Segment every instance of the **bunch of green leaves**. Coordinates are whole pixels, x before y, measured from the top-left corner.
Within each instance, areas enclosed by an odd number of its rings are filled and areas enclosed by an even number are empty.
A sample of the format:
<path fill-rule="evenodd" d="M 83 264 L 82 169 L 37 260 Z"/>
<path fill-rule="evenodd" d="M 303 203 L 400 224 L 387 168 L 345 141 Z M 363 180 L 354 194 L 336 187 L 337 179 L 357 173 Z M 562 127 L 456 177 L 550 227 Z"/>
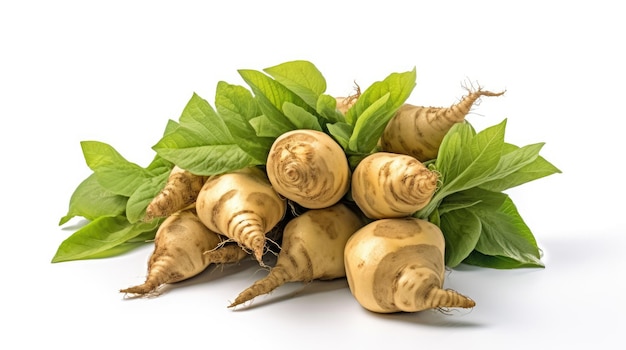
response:
<path fill-rule="evenodd" d="M 93 172 L 77 186 L 71 197 L 67 214 L 60 219 L 59 225 L 64 225 L 77 216 L 86 219 L 87 223 L 81 226 L 60 244 L 51 262 L 57 262 L 115 256 L 133 249 L 154 238 L 156 231 L 162 220 L 156 219 L 149 222 L 142 221 L 147 206 L 164 185 L 173 165 L 158 156 L 145 168 L 127 160 L 111 146 L 105 143 L 96 141 L 82 141 L 81 146 L 86 163 Z"/>
<path fill-rule="evenodd" d="M 468 122 L 456 124 L 445 137 L 440 147 L 437 159 L 428 165 L 430 169 L 439 173 L 441 183 L 428 206 L 414 214 L 415 217 L 426 219 L 439 225 L 444 234 L 446 242 L 446 265 L 454 267 L 461 263 L 494 268 L 542 267 L 539 250 L 533 234 L 520 215 L 512 199 L 503 191 L 561 171 L 539 155 L 543 142 L 520 147 L 504 142 L 506 119 L 500 123 L 485 129 L 477 133 Z"/>
<path fill-rule="evenodd" d="M 333 137 L 343 148 L 353 166 L 366 155 L 374 152 L 379 138 L 388 121 L 409 96 L 415 85 L 416 72 L 394 73 L 382 80 L 374 83 L 362 93 L 356 103 L 345 116 L 337 110 L 336 99 L 326 93 L 326 79 L 312 62 L 299 60 L 283 63 L 260 71 L 242 68 L 238 72 L 249 88 L 220 81 L 216 86 L 215 109 L 205 100 L 194 94 L 181 115 L 178 128 L 164 136 L 153 148 L 159 156 L 183 168 L 200 175 L 211 175 L 223 173 L 248 166 L 264 165 L 273 141 L 285 132 L 300 129 L 311 129 L 325 132 Z"/>

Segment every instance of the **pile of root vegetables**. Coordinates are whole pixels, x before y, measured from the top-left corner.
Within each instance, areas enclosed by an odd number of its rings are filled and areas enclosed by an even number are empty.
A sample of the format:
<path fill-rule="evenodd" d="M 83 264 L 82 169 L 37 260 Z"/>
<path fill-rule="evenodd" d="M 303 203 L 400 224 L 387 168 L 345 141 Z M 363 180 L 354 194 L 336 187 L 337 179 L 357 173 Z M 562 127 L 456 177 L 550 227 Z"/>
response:
<path fill-rule="evenodd" d="M 290 61 L 259 71 L 247 69 L 238 70 L 247 86 L 218 82 L 214 107 L 194 93 L 178 120 L 168 120 L 164 133 L 152 147 L 154 159 L 146 168 L 128 161 L 107 143 L 83 140 L 82 150 L 92 174 L 78 185 L 71 197 L 67 214 L 61 218 L 60 226 L 79 216 L 83 224 L 61 243 L 52 261 L 57 262 L 115 256 L 145 244 L 154 244 L 143 283 L 119 290 L 126 295 L 155 295 L 163 285 L 195 277 L 210 265 L 235 264 L 251 258 L 268 273 L 236 295 L 228 307 L 242 306 L 261 295 L 268 294 L 285 283 L 346 278 L 355 301 L 370 311 L 384 313 L 476 306 L 471 298 L 444 287 L 444 271 L 462 264 L 503 269 L 543 266 L 539 249 L 532 233 L 505 190 L 561 171 L 539 155 L 543 142 L 520 147 L 504 142 L 506 119 L 477 132 L 465 117 L 480 98 L 501 96 L 504 92 L 492 92 L 478 88 L 468 89 L 468 94 L 449 107 L 425 107 L 406 103 L 415 85 L 416 70 L 391 74 L 362 91 L 358 86 L 352 96 L 337 97 L 326 94 L 326 80 L 314 64 L 307 61 Z"/>

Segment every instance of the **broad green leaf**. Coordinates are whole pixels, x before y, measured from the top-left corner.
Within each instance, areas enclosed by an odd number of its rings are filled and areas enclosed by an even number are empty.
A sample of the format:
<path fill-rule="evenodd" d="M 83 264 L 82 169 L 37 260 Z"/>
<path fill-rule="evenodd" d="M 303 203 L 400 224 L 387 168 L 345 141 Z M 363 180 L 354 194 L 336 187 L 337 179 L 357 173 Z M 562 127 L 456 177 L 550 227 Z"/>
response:
<path fill-rule="evenodd" d="M 225 144 L 233 142 L 233 138 L 225 123 L 206 100 L 194 93 L 183 110 L 179 119 L 179 127 L 171 132 L 164 135 L 163 139 L 167 140 L 169 136 L 178 134 L 181 129 L 189 131 L 189 135 L 193 135 L 194 139 L 189 142 L 195 144 L 201 143 L 214 144 Z"/>
<path fill-rule="evenodd" d="M 273 77 L 277 81 L 297 95 L 311 107 L 316 108 L 318 99 L 321 94 L 325 92 L 326 88 L 326 81 L 322 74 L 315 65 L 310 62 L 302 60 L 298 60 L 283 63 L 263 70 Z"/>
<path fill-rule="evenodd" d="M 502 205 L 508 196 L 505 194 L 498 192 L 489 191 L 481 188 L 473 188 L 466 190 L 449 195 L 442 201 L 438 208 L 439 213 L 440 215 L 454 210 L 478 206 L 483 210 L 488 210 L 497 211 Z"/>
<path fill-rule="evenodd" d="M 363 92 L 358 98 L 355 103 L 347 112 L 345 118 L 347 123 L 354 126 L 353 133 L 350 138 L 347 151 L 353 154 L 351 156 L 353 159 L 352 164 L 358 163 L 363 156 L 375 151 L 379 140 L 388 122 L 405 102 L 410 95 L 415 86 L 416 72 L 414 68 L 412 71 L 401 73 L 392 73 L 383 80 L 374 83 Z"/>
<path fill-rule="evenodd" d="M 539 179 L 557 173 L 561 173 L 561 171 L 543 157 L 537 156 L 534 161 L 518 169 L 514 172 L 504 177 L 481 184 L 479 187 L 493 191 L 501 191 L 521 185 L 525 183 Z"/>
<path fill-rule="evenodd" d="M 150 172 L 138 165 L 127 160 L 122 156 L 111 146 L 105 143 L 96 141 L 82 141 L 81 145 L 84 157 L 89 168 L 93 170 L 98 181 L 104 188 L 118 195 L 129 197 L 141 183 L 151 176 Z"/>
<path fill-rule="evenodd" d="M 481 201 L 475 199 L 472 201 L 457 201 L 455 200 L 448 203 L 447 199 L 454 196 L 456 194 L 452 194 L 444 199 L 438 207 L 438 214 L 444 214 L 455 210 L 467 208 L 478 204 Z M 419 216 L 417 214 L 413 214 L 418 218 L 427 219 Z"/>
<path fill-rule="evenodd" d="M 157 150 L 164 158 L 169 159 L 174 163 L 183 168 L 197 175 L 214 175 L 223 173 L 249 166 L 255 163 L 253 159 L 237 145 L 230 144 L 224 145 L 208 145 L 190 146 L 185 143 L 185 133 L 181 132 L 177 134 L 176 140 L 169 140 L 177 143 L 171 144 L 170 142 L 169 147 L 158 148 Z"/>
<path fill-rule="evenodd" d="M 274 126 L 274 128 L 281 130 L 283 133 L 296 128 L 283 113 L 282 108 L 285 102 L 291 102 L 306 109 L 308 106 L 300 97 L 290 90 L 270 77 L 261 72 L 253 70 L 239 70 L 239 74 L 250 87 L 254 93 L 263 114 Z"/>
<path fill-rule="evenodd" d="M 284 102 L 282 111 L 292 124 L 298 129 L 310 129 L 319 131 L 323 131 L 322 130 L 317 117 L 309 112 L 303 108 L 296 105 L 290 102 Z"/>
<path fill-rule="evenodd" d="M 484 208 L 479 205 L 468 209 L 475 213 L 481 219 L 482 229 L 482 233 L 476 245 L 475 249 L 484 255 L 505 257 L 526 265 L 532 264 L 541 265 L 540 258 L 540 253 L 535 239 L 530 229 L 521 217 L 511 199 L 507 196 L 506 200 L 498 210 L 492 210 L 492 208 Z"/>
<path fill-rule="evenodd" d="M 146 244 L 151 243 L 154 239 L 156 231 L 154 230 L 142 233 L 138 236 L 112 248 L 90 255 L 82 259 L 96 259 L 107 258 L 111 257 L 118 256 L 131 251 Z"/>
<path fill-rule="evenodd" d="M 316 109 L 317 113 L 328 123 L 333 124 L 339 122 L 345 122 L 345 117 L 337 108 L 337 102 L 335 97 L 325 94 L 321 94 L 318 99 Z"/>
<path fill-rule="evenodd" d="M 100 217 L 90 222 L 76 231 L 61 243 L 57 251 L 52 260 L 53 263 L 74 260 L 87 259 L 117 246 L 146 232 L 150 232 L 156 230 L 160 224 L 160 220 L 154 220 L 148 223 L 139 222 L 131 225 L 124 216 L 116 216 L 114 217 Z"/>
<path fill-rule="evenodd" d="M 445 197 L 453 193 L 479 186 L 492 179 L 494 169 L 498 166 L 501 158 L 504 141 L 505 120 L 499 124 L 495 125 L 475 134 L 472 127 L 467 123 L 461 123 L 455 124 L 445 137 L 440 148 L 440 152 L 434 166 L 439 173 L 442 184 L 427 207 L 421 210 L 420 216 L 427 217 L 430 213 L 441 201 Z"/>
<path fill-rule="evenodd" d="M 172 163 L 164 159 L 158 155 L 156 155 L 152 162 L 146 167 L 146 171 L 147 169 L 152 176 L 156 175 L 161 174 L 161 173 L 170 171 L 173 167 Z"/>
<path fill-rule="evenodd" d="M 163 136 L 159 142 L 152 147 L 158 155 L 182 168 L 199 175 L 213 175 L 255 164 L 254 160 L 239 146 L 239 142 L 231 134 L 226 124 L 205 100 L 194 94 L 184 109 L 179 122 L 179 127 Z"/>
<path fill-rule="evenodd" d="M 497 256 L 485 255 L 475 250 L 462 262 L 465 264 L 488 268 L 501 269 L 531 268 L 540 268 L 545 266 L 539 261 L 521 262 L 517 260 L 502 256 Z"/>
<path fill-rule="evenodd" d="M 544 143 L 536 143 L 520 147 L 506 143 L 503 146 L 501 159 L 497 167 L 494 171 L 493 177 L 501 178 L 517 171 L 521 168 L 535 161 L 544 145 Z"/>
<path fill-rule="evenodd" d="M 69 208 L 67 214 L 61 218 L 59 225 L 63 225 L 75 217 L 83 217 L 89 220 L 93 220 L 101 216 L 113 216 L 122 215 L 126 209 L 127 197 L 115 194 L 103 187 L 96 178 L 93 173 L 77 186 L 70 199 Z"/>
<path fill-rule="evenodd" d="M 471 161 L 464 170 L 457 165 L 445 170 L 444 178 L 452 176 L 453 180 L 447 182 L 446 189 L 451 192 L 456 192 L 460 190 L 474 187 L 490 179 L 499 163 L 501 158 L 504 142 L 506 119 L 502 123 L 489 127 L 478 133 L 474 136 L 469 144 L 465 145 L 471 151 Z M 437 168 L 441 171 L 444 169 Z"/>
<path fill-rule="evenodd" d="M 458 174 L 472 162 L 472 154 L 468 146 L 472 141 L 476 133 L 472 125 L 467 122 L 454 124 L 443 139 L 439 149 L 438 156 L 432 166 L 440 172 L 442 171 L 438 169 L 445 169 L 448 174 L 447 178 L 453 178 L 455 173 Z"/>
<path fill-rule="evenodd" d="M 441 217 L 438 208 L 436 208 L 426 220 L 438 226 L 439 227 L 441 227 Z"/>
<path fill-rule="evenodd" d="M 539 153 L 544 144 L 540 143 L 533 144 L 522 147 L 519 147 L 509 144 L 504 143 L 501 158 L 496 168 L 489 175 L 484 177 L 485 181 L 480 186 L 485 186 L 485 184 L 500 180 L 518 172 L 522 168 L 532 163 L 539 157 Z M 500 182 L 501 186 L 511 180 L 504 182 Z"/>
<path fill-rule="evenodd" d="M 272 122 L 272 120 L 265 115 L 261 115 L 251 119 L 250 122 L 251 127 L 255 130 L 256 135 L 261 138 L 269 138 L 274 140 L 281 135 L 286 132 L 292 130 L 292 128 L 286 129 Z"/>
<path fill-rule="evenodd" d="M 262 137 L 251 124 L 251 120 L 259 116 L 261 112 L 258 107 L 257 102 L 249 91 L 242 86 L 232 85 L 225 82 L 219 82 L 217 86 L 215 102 L 217 111 L 224 121 L 233 136 L 238 142 L 239 146 L 253 159 L 255 164 L 264 164 L 268 153 L 274 139 L 273 137 Z"/>
<path fill-rule="evenodd" d="M 368 153 L 373 151 L 388 120 L 386 117 L 388 114 L 388 103 L 390 96 L 389 92 L 369 105 L 360 115 L 356 121 L 353 132 L 349 141 L 349 151 L 357 153 Z"/>
<path fill-rule="evenodd" d="M 411 71 L 400 73 L 392 73 L 383 80 L 375 82 L 370 86 L 361 94 L 352 108 L 350 108 L 346 114 L 346 121 L 352 125 L 355 125 L 361 114 L 373 103 L 385 95 L 389 94 L 387 109 L 388 114 L 393 114 L 398 108 L 402 106 L 410 95 L 416 84 L 416 72 L 415 68 Z M 391 118 L 387 116 L 383 118 Z"/>
<path fill-rule="evenodd" d="M 463 261 L 474 249 L 481 235 L 481 221 L 473 212 L 466 208 L 445 213 L 440 216 L 440 226 L 445 238 L 445 257 L 446 265 L 450 267 L 455 267 Z"/>
<path fill-rule="evenodd" d="M 339 122 L 332 124 L 327 124 L 326 126 L 330 135 L 341 145 L 344 150 L 348 149 L 349 140 L 353 130 L 353 128 L 351 125 L 344 122 Z"/>
<path fill-rule="evenodd" d="M 251 92 L 242 86 L 229 84 L 228 82 L 219 81 L 216 88 L 215 103 L 217 111 L 233 135 L 240 135 L 246 137 L 251 134 L 251 130 L 248 124 L 249 120 L 261 114 L 260 110 Z"/>

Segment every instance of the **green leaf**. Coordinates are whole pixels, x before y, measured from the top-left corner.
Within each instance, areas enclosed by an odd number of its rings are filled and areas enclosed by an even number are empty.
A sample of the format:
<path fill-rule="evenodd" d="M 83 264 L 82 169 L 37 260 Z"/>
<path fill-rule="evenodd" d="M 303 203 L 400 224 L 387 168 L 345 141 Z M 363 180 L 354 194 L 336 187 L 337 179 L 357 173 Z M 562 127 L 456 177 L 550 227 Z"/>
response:
<path fill-rule="evenodd" d="M 52 263 L 75 260 L 88 259 L 94 256 L 100 256 L 104 252 L 128 241 L 144 233 L 155 231 L 162 220 L 154 220 L 148 223 L 140 222 L 131 225 L 124 216 L 116 216 L 114 217 L 101 217 L 94 220 L 79 229 L 61 243 L 57 251 L 52 260 Z"/>
<path fill-rule="evenodd" d="M 319 96 L 317 103 L 316 108 L 317 113 L 328 123 L 332 124 L 340 122 L 346 122 L 345 117 L 342 113 L 338 111 L 337 106 L 337 100 L 332 96 L 324 94 Z"/>
<path fill-rule="evenodd" d="M 519 168 L 515 171 L 501 178 L 497 179 L 481 184 L 479 187 L 493 191 L 501 191 L 521 185 L 525 183 L 539 179 L 557 173 L 561 173 L 561 171 L 541 156 L 537 156 L 533 161 Z"/>
<path fill-rule="evenodd" d="M 440 171 L 444 184 L 441 189 L 441 193 L 448 194 L 475 187 L 491 179 L 500 161 L 504 142 L 506 119 L 501 123 L 487 128 L 473 136 L 468 138 L 471 133 L 466 132 L 458 134 L 465 137 L 456 145 L 462 149 L 465 148 L 465 151 L 450 153 L 446 152 L 439 155 L 435 164 L 436 168 Z M 464 124 L 459 123 L 454 126 L 461 128 Z"/>
<path fill-rule="evenodd" d="M 90 169 L 93 170 L 98 181 L 104 188 L 118 195 L 129 197 L 142 182 L 151 177 L 150 172 L 136 164 L 128 161 L 122 156 L 111 146 L 105 143 L 96 141 L 82 141 L 81 145 L 85 160 Z"/>
<path fill-rule="evenodd" d="M 127 197 L 116 194 L 104 188 L 97 180 L 95 174 L 92 174 L 80 183 L 74 191 L 70 199 L 68 213 L 60 219 L 59 225 L 63 225 L 75 217 L 83 217 L 89 220 L 93 220 L 101 216 L 113 216 L 122 215 L 126 209 Z"/>
<path fill-rule="evenodd" d="M 333 124 L 329 124 L 326 126 L 330 135 L 341 145 L 345 151 L 348 147 L 350 137 L 353 131 L 353 127 L 349 124 L 344 122 L 338 122 Z"/>
<path fill-rule="evenodd" d="M 282 109 L 285 115 L 294 126 L 295 128 L 300 129 L 310 129 L 319 131 L 323 131 L 322 130 L 317 117 L 309 112 L 303 108 L 296 105 L 290 102 L 285 102 Z"/>
<path fill-rule="evenodd" d="M 392 73 L 383 80 L 375 82 L 364 91 L 359 97 L 354 105 L 346 114 L 346 121 L 354 126 L 360 116 L 370 105 L 384 96 L 389 93 L 387 112 L 392 115 L 396 112 L 398 108 L 402 106 L 410 95 L 416 84 L 416 72 L 415 68 L 411 71 L 400 73 Z M 383 119 L 392 117 L 390 116 L 384 116 Z"/>
<path fill-rule="evenodd" d="M 488 209 L 495 211 L 499 209 L 508 197 L 506 194 L 497 192 L 490 191 L 480 188 L 473 188 L 466 190 L 449 195 L 442 201 L 438 208 L 439 214 L 441 215 L 454 210 L 478 206 L 484 210 Z"/>
<path fill-rule="evenodd" d="M 254 159 L 241 148 L 238 141 L 231 134 L 226 124 L 205 100 L 194 94 L 186 106 L 180 118 L 180 126 L 173 131 L 164 135 L 153 147 L 158 155 L 182 168 L 199 175 L 213 175 L 242 168 L 256 163 Z"/>
<path fill-rule="evenodd" d="M 531 268 L 544 267 L 544 265 L 540 262 L 529 262 L 527 263 L 506 257 L 500 256 L 495 256 L 485 255 L 475 250 L 462 262 L 465 264 L 488 268 L 503 269 Z"/>
<path fill-rule="evenodd" d="M 258 137 L 269 138 L 274 140 L 286 130 L 277 125 L 278 124 L 273 123 L 271 119 L 264 115 L 261 115 L 250 120 L 250 125 L 254 128 L 255 132 Z"/>
<path fill-rule="evenodd" d="M 155 231 L 145 232 L 132 239 L 131 239 L 112 248 L 105 250 L 101 252 L 90 255 L 83 259 L 96 259 L 107 258 L 121 255 L 149 243 L 154 240 L 155 235 Z"/>
<path fill-rule="evenodd" d="M 225 82 L 219 82 L 217 86 L 215 102 L 217 111 L 224 121 L 227 127 L 240 146 L 253 160 L 254 164 L 264 164 L 272 144 L 274 138 L 270 137 L 264 137 L 251 125 L 251 121 L 259 116 L 261 112 L 256 101 L 250 92 L 242 86 L 232 85 Z"/>
<path fill-rule="evenodd" d="M 440 226 L 445 238 L 445 261 L 447 266 L 451 267 L 455 267 L 461 263 L 474 249 L 481 235 L 481 220 L 471 211 L 467 208 L 447 212 L 440 216 Z"/>
<path fill-rule="evenodd" d="M 373 102 L 361 113 L 354 126 L 353 132 L 349 141 L 349 151 L 357 153 L 368 153 L 373 151 L 388 120 L 385 120 L 385 115 L 387 112 L 387 105 L 390 95 L 389 93 L 384 95 L 377 100 Z"/>
<path fill-rule="evenodd" d="M 540 260 L 540 253 L 535 239 L 530 229 L 526 224 L 520 215 L 512 200 L 507 196 L 501 207 L 497 211 L 491 208 L 476 206 L 468 209 L 472 211 L 480 218 L 482 226 L 482 233 L 476 245 L 475 249 L 483 255 L 504 257 L 511 260 L 516 261 L 521 265 L 528 266 L 543 266 Z"/>
<path fill-rule="evenodd" d="M 376 82 L 366 89 L 359 97 L 352 108 L 350 108 L 346 114 L 346 121 L 350 124 L 354 126 L 353 134 L 350 139 L 348 150 L 349 152 L 365 154 L 373 152 L 388 122 L 396 112 L 405 102 L 410 95 L 415 85 L 416 73 L 415 69 L 409 72 L 391 74 L 382 81 Z"/>
<path fill-rule="evenodd" d="M 263 70 L 273 77 L 277 81 L 300 97 L 305 102 L 311 107 L 316 108 L 318 99 L 321 94 L 325 92 L 326 88 L 326 81 L 322 74 L 315 65 L 310 62 L 302 60 L 298 60 L 283 63 Z"/>
<path fill-rule="evenodd" d="M 283 113 L 282 108 L 285 102 L 291 102 L 301 107 L 305 108 L 308 106 L 301 98 L 281 84 L 261 72 L 253 70 L 239 70 L 240 75 L 251 88 L 257 100 L 263 114 L 273 125 L 274 129 L 279 130 L 277 134 L 272 136 L 277 137 L 283 133 L 292 130 L 296 128 Z"/>
<path fill-rule="evenodd" d="M 195 174 L 208 176 L 227 172 L 243 168 L 251 165 L 255 163 L 239 146 L 230 144 L 222 145 L 205 145 L 191 146 L 185 142 L 191 140 L 185 138 L 186 132 L 179 132 L 174 140 L 169 140 L 167 144 L 165 143 L 160 144 L 156 150 L 165 158 L 169 159 L 181 167 Z"/>
<path fill-rule="evenodd" d="M 476 187 L 493 179 L 495 170 L 500 162 L 504 143 L 504 135 L 506 120 L 477 133 L 475 132 L 472 126 L 467 122 L 455 124 L 444 138 L 441 145 L 438 157 L 430 167 L 440 174 L 441 185 L 435 193 L 429 204 L 417 213 L 417 217 L 428 217 L 444 198 L 453 193 Z"/>

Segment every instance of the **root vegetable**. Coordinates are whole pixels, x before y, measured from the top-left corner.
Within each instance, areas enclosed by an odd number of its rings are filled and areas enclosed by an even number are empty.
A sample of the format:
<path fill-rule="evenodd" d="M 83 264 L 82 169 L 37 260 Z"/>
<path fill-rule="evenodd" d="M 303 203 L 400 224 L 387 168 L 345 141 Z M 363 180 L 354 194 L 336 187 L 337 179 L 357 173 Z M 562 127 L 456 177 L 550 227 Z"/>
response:
<path fill-rule="evenodd" d="M 283 234 L 282 248 L 278 255 L 276 264 L 269 272 L 267 276 L 259 280 L 238 295 L 237 299 L 228 307 L 233 307 L 267 293 L 288 282 L 309 282 L 313 280 L 328 280 L 346 276 L 343 255 L 346 242 L 353 233 L 364 225 L 364 220 L 344 204 L 340 203 L 324 209 L 312 209 L 290 220 L 285 227 Z"/>
<path fill-rule="evenodd" d="M 253 166 L 236 171 L 214 176 L 207 180 L 199 193 L 196 203 L 196 207 L 199 218 L 208 228 L 225 236 L 236 242 L 243 248 L 252 252 L 257 261 L 262 262 L 266 239 L 266 234 L 278 224 L 286 213 L 286 201 L 272 187 L 263 171 Z"/>
<path fill-rule="evenodd" d="M 336 97 L 337 104 L 337 108 L 341 113 L 345 115 L 350 108 L 356 103 L 356 98 L 344 97 Z"/>
<path fill-rule="evenodd" d="M 237 244 L 234 243 L 230 244 L 228 243 L 210 250 L 204 252 L 205 258 L 214 264 L 226 264 L 239 262 L 251 255 L 243 249 Z"/>
<path fill-rule="evenodd" d="M 383 151 L 410 155 L 423 162 L 436 158 L 438 150 L 445 135 L 455 123 L 463 122 L 475 102 L 482 96 L 501 96 L 505 91 L 496 93 L 479 89 L 471 91 L 458 103 L 447 108 L 441 107 L 425 107 L 406 104 L 401 107 L 387 125 L 382 135 L 379 143 Z"/>
<path fill-rule="evenodd" d="M 414 312 L 434 308 L 471 308 L 475 306 L 474 301 L 452 290 L 442 289 L 444 280 L 444 239 L 441 231 L 436 225 L 424 220 L 409 217 L 377 220 L 360 229 L 351 236 L 345 247 L 345 265 L 349 288 L 356 299 L 364 308 L 377 313 Z"/>
<path fill-rule="evenodd" d="M 144 221 L 149 221 L 158 217 L 166 217 L 194 203 L 199 192 L 206 180 L 206 177 L 193 174 L 175 165 L 171 171 L 165 186 L 160 192 L 149 204 L 144 217 Z"/>
<path fill-rule="evenodd" d="M 409 216 L 426 206 L 432 198 L 437 186 L 438 175 L 426 167 L 423 163 L 411 156 L 384 152 L 376 152 L 363 159 L 355 169 L 351 179 L 352 196 L 355 202 L 367 217 L 373 219 L 379 219 Z"/>
<path fill-rule="evenodd" d="M 337 108 L 341 113 L 345 115 L 350 108 L 354 105 L 360 96 L 361 95 L 361 91 L 359 85 L 355 83 L 355 92 L 354 94 L 347 97 L 335 97 L 337 104 Z"/>
<path fill-rule="evenodd" d="M 287 132 L 277 138 L 270 149 L 266 164 L 267 174 L 270 181 L 275 190 L 285 197 L 306 208 L 317 209 L 328 207 L 337 203 L 349 191 L 350 169 L 345 153 L 339 144 L 327 134 L 319 131 L 300 129 Z"/>
<path fill-rule="evenodd" d="M 224 259 L 218 260 L 204 253 L 208 251 L 220 251 L 218 247 L 224 238 L 212 231 L 202 224 L 193 210 L 186 210 L 172 214 L 160 226 L 155 237 L 155 248 L 149 260 L 147 278 L 143 284 L 121 290 L 119 292 L 142 295 L 152 293 L 163 284 L 179 282 L 192 277 L 202 272 L 212 263 L 224 263 L 237 261 L 234 256 L 232 260 Z"/>

